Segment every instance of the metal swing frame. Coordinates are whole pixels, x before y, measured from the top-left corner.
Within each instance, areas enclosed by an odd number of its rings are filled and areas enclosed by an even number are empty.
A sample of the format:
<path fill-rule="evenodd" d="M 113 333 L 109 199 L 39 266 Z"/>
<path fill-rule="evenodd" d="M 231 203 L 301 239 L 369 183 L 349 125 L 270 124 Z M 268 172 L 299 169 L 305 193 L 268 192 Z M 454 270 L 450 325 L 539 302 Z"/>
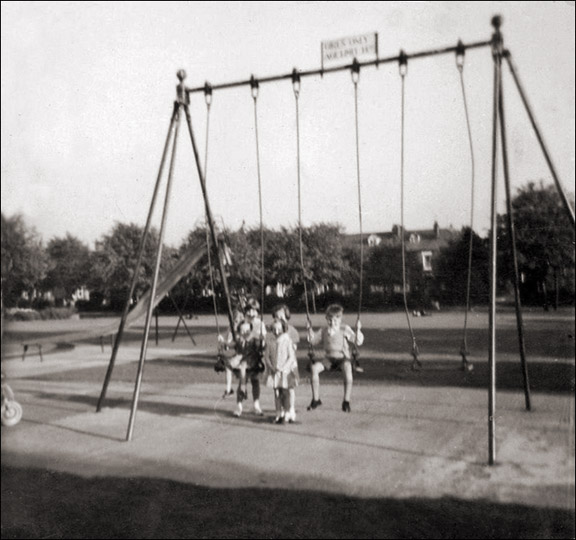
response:
<path fill-rule="evenodd" d="M 127 440 L 131 439 L 140 388 L 153 308 L 154 293 L 157 282 L 164 227 L 166 221 L 178 130 L 182 113 L 185 115 L 204 200 L 207 221 L 213 246 L 217 255 L 219 272 L 227 302 L 229 324 L 235 339 L 232 306 L 226 276 L 220 254 L 211 211 L 206 189 L 205 178 L 194 136 L 189 108 L 190 94 L 199 92 L 210 93 L 214 91 L 236 87 L 288 80 L 300 84 L 300 78 L 331 73 L 394 62 L 405 64 L 408 60 L 451 53 L 458 53 L 470 49 L 490 47 L 494 63 L 492 150 L 490 254 L 489 367 L 490 376 L 488 392 L 489 464 L 493 465 L 496 459 L 495 417 L 496 371 L 496 313 L 497 223 L 496 219 L 498 135 L 499 131 L 503 166 L 510 241 L 509 247 L 514 265 L 515 306 L 526 408 L 531 409 L 529 382 L 524 342 L 524 334 L 519 289 L 519 275 L 511 201 L 502 79 L 502 66 L 503 60 L 507 63 L 561 199 L 573 226 L 575 222 L 574 211 L 570 205 L 518 76 L 509 51 L 505 49 L 501 32 L 502 18 L 496 15 L 491 21 L 494 31 L 490 40 L 465 44 L 461 42 L 454 46 L 407 54 L 402 51 L 399 55 L 362 62 L 354 60 L 353 64 L 335 67 L 303 71 L 295 70 L 285 74 L 257 79 L 253 76 L 249 79 L 215 85 L 206 84 L 202 86 L 187 88 L 184 82 L 186 74 L 183 70 L 178 71 L 177 99 L 175 103 L 159 172 L 131 286 L 132 293 L 137 273 L 142 259 L 144 242 L 149 231 L 151 217 L 172 135 L 174 139 L 155 266 L 150 305 L 147 315 L 127 436 Z M 123 313 L 98 406 L 100 410 L 110 378 L 129 307 L 130 295 Z"/>

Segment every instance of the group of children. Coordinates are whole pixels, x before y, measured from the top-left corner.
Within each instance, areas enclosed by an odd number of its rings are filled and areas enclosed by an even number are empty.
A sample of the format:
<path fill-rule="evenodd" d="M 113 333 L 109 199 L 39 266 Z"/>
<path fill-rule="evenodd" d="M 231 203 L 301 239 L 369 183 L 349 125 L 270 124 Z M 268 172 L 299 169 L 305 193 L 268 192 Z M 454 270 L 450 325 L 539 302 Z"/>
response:
<path fill-rule="evenodd" d="M 300 338 L 298 331 L 289 323 L 290 309 L 284 304 L 276 306 L 272 311 L 273 320 L 268 331 L 260 316 L 260 306 L 256 298 L 250 297 L 246 302 L 243 311 L 236 311 L 234 321 L 235 335 L 230 331 L 227 338 L 218 335 L 221 351 L 215 370 L 226 372 L 226 387 L 223 397 L 233 396 L 232 381 L 235 374 L 238 379 L 234 416 L 240 416 L 243 411 L 243 401 L 248 398 L 247 384 L 251 383 L 254 413 L 258 415 L 264 415 L 260 403 L 260 386 L 261 380 L 274 389 L 276 415 L 274 421 L 279 424 L 296 422 L 295 401 L 295 390 L 299 382 L 299 374 L 296 352 Z M 309 368 L 311 375 L 312 400 L 307 410 L 313 410 L 322 404 L 320 397 L 320 373 L 327 369 L 341 369 L 344 380 L 344 398 L 341 409 L 345 412 L 351 412 L 350 403 L 353 379 L 353 351 L 363 344 L 364 338 L 359 320 L 355 330 L 342 323 L 343 309 L 339 304 L 331 304 L 326 311 L 326 327 L 315 332 L 308 324 L 307 341 L 312 345 L 322 345 L 325 358 L 312 358 Z"/>

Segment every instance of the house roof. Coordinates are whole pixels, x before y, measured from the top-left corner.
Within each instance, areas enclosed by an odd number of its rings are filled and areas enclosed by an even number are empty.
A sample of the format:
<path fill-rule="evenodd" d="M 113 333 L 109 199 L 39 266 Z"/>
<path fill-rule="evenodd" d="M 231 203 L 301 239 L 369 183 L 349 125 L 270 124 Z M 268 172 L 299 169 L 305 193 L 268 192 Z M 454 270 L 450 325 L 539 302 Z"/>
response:
<path fill-rule="evenodd" d="M 452 227 L 446 228 L 441 228 L 426 229 L 405 230 L 404 234 L 406 251 L 437 251 L 448 246 L 450 242 L 459 236 L 462 233 Z M 378 237 L 381 241 L 379 245 L 399 246 L 401 242 L 401 238 L 398 232 L 399 226 L 394 226 L 392 231 L 376 232 L 370 232 L 362 234 L 364 244 L 367 244 L 369 238 L 374 236 Z M 360 238 L 360 234 L 350 234 L 345 236 L 345 244 L 351 246 L 358 245 Z M 415 241 L 410 241 L 412 235 L 415 235 Z"/>

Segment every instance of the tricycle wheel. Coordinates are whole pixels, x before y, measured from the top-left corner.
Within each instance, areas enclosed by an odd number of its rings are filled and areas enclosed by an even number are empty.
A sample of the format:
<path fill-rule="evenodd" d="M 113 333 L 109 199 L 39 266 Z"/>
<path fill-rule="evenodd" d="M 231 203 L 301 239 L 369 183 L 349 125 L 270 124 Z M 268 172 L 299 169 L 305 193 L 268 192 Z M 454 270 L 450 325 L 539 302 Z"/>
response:
<path fill-rule="evenodd" d="M 1 422 L 3 426 L 13 426 L 19 423 L 22 417 L 23 411 L 21 406 L 18 402 L 14 401 L 8 401 L 2 406 L 1 417 Z"/>

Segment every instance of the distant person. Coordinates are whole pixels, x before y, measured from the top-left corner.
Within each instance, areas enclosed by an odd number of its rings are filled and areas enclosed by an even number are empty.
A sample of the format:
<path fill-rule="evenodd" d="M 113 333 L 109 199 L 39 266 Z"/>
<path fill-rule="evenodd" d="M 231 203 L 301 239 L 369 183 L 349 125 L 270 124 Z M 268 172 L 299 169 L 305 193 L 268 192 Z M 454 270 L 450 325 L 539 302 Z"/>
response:
<path fill-rule="evenodd" d="M 361 331 L 361 322 L 357 322 L 355 333 L 350 326 L 342 324 L 343 308 L 340 304 L 331 304 L 326 311 L 327 326 L 316 332 L 312 328 L 308 328 L 308 341 L 313 345 L 322 344 L 326 359 L 312 360 L 311 369 L 312 400 L 307 410 L 313 410 L 322 404 L 320 397 L 320 373 L 327 369 L 342 369 L 344 382 L 344 399 L 342 403 L 342 409 L 345 413 L 351 411 L 350 403 L 353 380 L 353 372 L 350 349 L 351 345 L 356 346 L 361 346 L 364 340 L 364 336 Z"/>

